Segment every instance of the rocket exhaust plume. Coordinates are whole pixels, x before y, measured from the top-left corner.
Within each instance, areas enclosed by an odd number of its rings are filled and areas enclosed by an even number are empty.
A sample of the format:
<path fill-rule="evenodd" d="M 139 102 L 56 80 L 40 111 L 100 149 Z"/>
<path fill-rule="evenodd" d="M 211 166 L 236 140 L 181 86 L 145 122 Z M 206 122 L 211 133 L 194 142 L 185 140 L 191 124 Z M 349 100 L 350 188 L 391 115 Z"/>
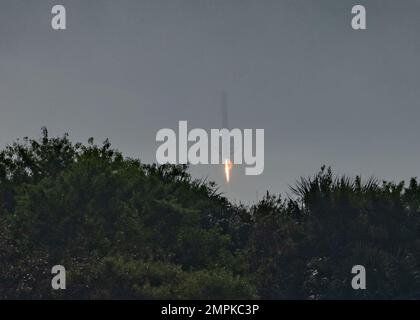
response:
<path fill-rule="evenodd" d="M 225 162 L 224 166 L 225 172 L 225 177 L 228 184 L 230 182 L 230 178 L 232 167 L 232 162 L 230 160 L 226 159 Z"/>
<path fill-rule="evenodd" d="M 228 116 L 227 95 L 225 91 L 223 91 L 222 94 L 221 106 L 222 112 L 222 128 L 228 129 L 229 128 L 228 121 Z M 227 183 L 231 182 L 230 181 L 232 167 L 233 165 L 230 159 L 225 159 L 224 164 L 225 178 Z"/>

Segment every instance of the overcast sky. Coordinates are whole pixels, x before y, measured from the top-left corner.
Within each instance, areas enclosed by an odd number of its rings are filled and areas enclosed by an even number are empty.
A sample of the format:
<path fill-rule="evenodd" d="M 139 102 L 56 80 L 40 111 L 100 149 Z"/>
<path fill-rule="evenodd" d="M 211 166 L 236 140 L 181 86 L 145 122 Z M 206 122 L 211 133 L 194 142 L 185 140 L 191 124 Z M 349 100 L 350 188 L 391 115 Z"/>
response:
<path fill-rule="evenodd" d="M 0 145 L 4 146 L 23 136 L 39 136 L 41 127 L 46 125 L 53 136 L 68 132 L 72 140 L 84 142 L 92 135 L 98 142 L 110 137 L 112 144 L 126 155 L 140 158 L 147 163 L 154 161 L 156 148 L 155 135 L 160 128 L 177 128 L 178 120 L 188 120 L 189 127 L 221 128 L 221 92 L 227 92 L 230 127 L 265 129 L 265 172 L 259 177 L 244 176 L 244 168 L 234 168 L 230 186 L 225 185 L 222 166 L 198 166 L 191 169 L 194 177 L 207 177 L 221 184 L 221 188 L 233 200 L 251 202 L 267 190 L 285 194 L 298 177 L 314 174 L 323 164 L 330 165 L 339 173 L 371 175 L 390 180 L 400 180 L 419 175 L 420 169 L 420 86 L 420 0 L 339 1 L 229 0 L 135 0 L 128 1 L 88 0 L 34 1 L 30 0 L 0 0 Z M 351 30 L 351 6 L 362 3 L 367 9 L 367 31 Z M 67 10 L 67 31 L 51 30 L 51 9 L 54 4 L 63 4 Z"/>

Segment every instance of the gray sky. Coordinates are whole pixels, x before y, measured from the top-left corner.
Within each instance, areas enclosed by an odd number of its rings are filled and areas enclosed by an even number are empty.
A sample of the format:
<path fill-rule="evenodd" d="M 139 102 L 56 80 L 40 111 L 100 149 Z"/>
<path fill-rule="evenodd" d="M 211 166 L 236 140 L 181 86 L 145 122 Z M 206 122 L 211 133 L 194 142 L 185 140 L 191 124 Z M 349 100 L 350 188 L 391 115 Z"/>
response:
<path fill-rule="evenodd" d="M 110 138 L 112 144 L 126 155 L 141 158 L 145 163 L 154 161 L 156 148 L 155 135 L 160 128 L 177 128 L 178 120 L 188 120 L 189 127 L 217 128 L 221 126 L 221 91 L 228 93 L 229 123 L 232 128 L 265 128 L 265 172 L 259 177 L 244 176 L 244 168 L 235 168 L 230 186 L 224 184 L 222 166 L 198 166 L 191 169 L 195 177 L 207 176 L 216 181 L 232 200 L 253 201 L 267 190 L 285 193 L 299 176 L 313 175 L 323 164 L 331 165 L 336 172 L 398 180 L 418 175 L 420 159 L 419 137 L 420 93 L 420 2 L 416 0 L 315 1 L 253 0 L 137 0 L 126 1 L 90 0 L 34 1 L 30 0 L 1 0 L 0 5 L 0 145 L 4 146 L 23 136 L 39 137 L 41 126 L 47 126 L 53 136 L 68 132 L 73 140 L 85 142 L 91 135 L 99 141 Z M 67 31 L 53 31 L 50 26 L 51 7 L 55 4 L 64 4 L 67 10 Z M 351 7 L 356 4 L 366 5 L 368 31 L 351 30 Z"/>

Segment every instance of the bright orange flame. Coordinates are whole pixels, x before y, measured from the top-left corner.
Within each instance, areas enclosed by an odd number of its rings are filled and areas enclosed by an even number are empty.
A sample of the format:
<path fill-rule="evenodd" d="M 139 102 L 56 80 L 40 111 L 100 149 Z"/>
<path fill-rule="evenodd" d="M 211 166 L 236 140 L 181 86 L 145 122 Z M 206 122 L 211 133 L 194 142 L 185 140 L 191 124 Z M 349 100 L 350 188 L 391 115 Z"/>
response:
<path fill-rule="evenodd" d="M 226 159 L 225 162 L 224 166 L 225 172 L 226 181 L 229 183 L 230 179 L 230 176 L 232 168 L 232 162 L 230 160 Z"/>

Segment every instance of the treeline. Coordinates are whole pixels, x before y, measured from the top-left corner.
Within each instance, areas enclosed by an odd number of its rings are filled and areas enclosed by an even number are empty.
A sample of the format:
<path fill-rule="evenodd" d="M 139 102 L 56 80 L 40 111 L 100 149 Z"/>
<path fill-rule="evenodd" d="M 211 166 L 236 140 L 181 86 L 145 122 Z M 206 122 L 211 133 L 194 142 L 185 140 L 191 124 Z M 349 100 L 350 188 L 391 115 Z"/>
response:
<path fill-rule="evenodd" d="M 44 128 L 40 139 L 22 139 L 0 151 L 0 299 L 122 299 L 333 299 L 376 298 L 385 299 L 420 298 L 420 184 L 413 178 L 408 185 L 370 180 L 362 182 L 360 178 L 336 177 L 329 169 L 323 168 L 314 177 L 300 180 L 293 189 L 296 196 L 292 199 L 284 199 L 267 193 L 265 198 L 250 208 L 232 204 L 218 191 L 216 184 L 191 179 L 186 167 L 146 165 L 135 159 L 125 158 L 106 141 L 98 147 L 92 139 L 85 145 L 71 143 L 67 136 L 51 139 Z M 67 271 L 67 290 L 51 290 L 52 265 L 64 265 Z M 367 290 L 353 290 L 351 285 L 353 265 L 362 265 L 366 268 Z"/>

